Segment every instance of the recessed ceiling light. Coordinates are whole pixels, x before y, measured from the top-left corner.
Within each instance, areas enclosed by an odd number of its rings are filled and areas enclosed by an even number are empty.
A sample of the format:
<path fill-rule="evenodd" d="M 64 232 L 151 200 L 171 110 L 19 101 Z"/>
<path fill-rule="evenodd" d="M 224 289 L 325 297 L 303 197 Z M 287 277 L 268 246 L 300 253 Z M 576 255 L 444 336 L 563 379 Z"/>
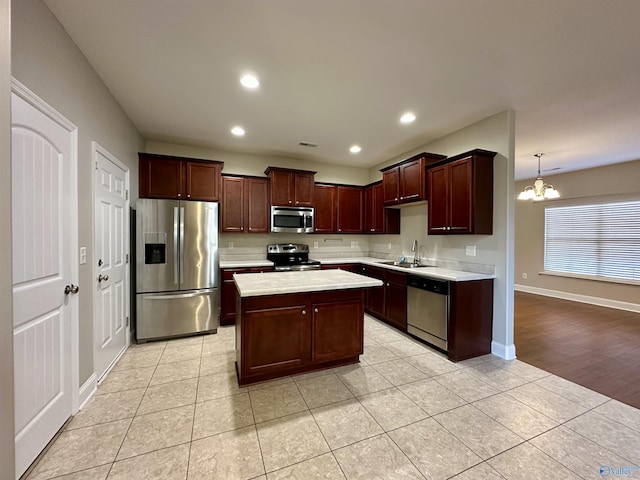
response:
<path fill-rule="evenodd" d="M 411 112 L 405 112 L 400 118 L 400 122 L 404 124 L 408 124 L 413 122 L 416 118 L 415 114 Z"/>
<path fill-rule="evenodd" d="M 243 76 L 242 76 L 240 80 L 240 82 L 244 87 L 249 89 L 253 89 L 257 88 L 260 84 L 260 83 L 257 77 L 251 74 L 247 74 Z"/>
<path fill-rule="evenodd" d="M 245 131 L 242 127 L 238 126 L 234 126 L 231 130 L 231 133 L 236 136 L 240 137 L 245 135 Z"/>
<path fill-rule="evenodd" d="M 350 147 L 349 151 L 352 153 L 358 153 L 362 151 L 361 147 L 357 145 L 354 145 Z"/>

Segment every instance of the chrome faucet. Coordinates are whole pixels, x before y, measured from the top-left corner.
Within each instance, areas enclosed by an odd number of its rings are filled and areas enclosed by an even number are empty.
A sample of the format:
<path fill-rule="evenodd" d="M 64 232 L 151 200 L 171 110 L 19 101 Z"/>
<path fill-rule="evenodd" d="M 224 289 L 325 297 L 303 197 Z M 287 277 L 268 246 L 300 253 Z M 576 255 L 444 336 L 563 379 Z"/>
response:
<path fill-rule="evenodd" d="M 414 262 L 413 260 L 414 265 L 419 265 L 420 261 L 419 251 L 418 242 L 419 241 L 415 240 L 413 242 L 412 248 L 412 252 L 414 252 Z"/>

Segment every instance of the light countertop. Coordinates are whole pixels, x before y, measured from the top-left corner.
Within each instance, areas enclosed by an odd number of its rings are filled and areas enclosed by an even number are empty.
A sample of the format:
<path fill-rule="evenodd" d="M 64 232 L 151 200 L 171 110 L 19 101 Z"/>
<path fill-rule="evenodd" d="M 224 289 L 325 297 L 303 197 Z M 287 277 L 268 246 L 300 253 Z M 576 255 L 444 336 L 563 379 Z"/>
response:
<path fill-rule="evenodd" d="M 389 265 L 385 265 L 381 263 L 388 260 L 370 257 L 353 257 L 349 258 L 339 257 L 334 258 L 324 258 L 318 260 L 324 265 L 328 265 L 357 263 L 389 269 L 413 275 L 458 282 L 477 280 L 490 279 L 495 279 L 495 274 L 487 274 L 464 271 L 438 267 L 432 267 L 406 268 Z M 265 260 L 248 260 L 246 261 L 220 261 L 220 268 L 237 268 L 260 267 L 268 267 L 273 266 L 272 262 Z M 294 272 L 278 272 L 281 273 L 296 273 Z"/>
<path fill-rule="evenodd" d="M 241 297 L 247 297 L 291 293 L 300 293 L 333 290 L 374 287 L 382 285 L 382 281 L 336 268 L 329 270 L 319 270 L 297 271 L 254 273 L 235 274 L 233 277 Z"/>

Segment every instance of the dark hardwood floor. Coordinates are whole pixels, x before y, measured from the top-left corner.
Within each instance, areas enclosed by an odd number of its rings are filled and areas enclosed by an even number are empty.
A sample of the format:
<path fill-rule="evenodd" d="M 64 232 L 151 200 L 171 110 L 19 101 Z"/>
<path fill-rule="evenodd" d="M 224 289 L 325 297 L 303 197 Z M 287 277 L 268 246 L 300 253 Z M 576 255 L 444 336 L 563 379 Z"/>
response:
<path fill-rule="evenodd" d="M 514 314 L 514 330 L 517 359 L 640 409 L 640 313 L 636 313 L 515 291 Z"/>

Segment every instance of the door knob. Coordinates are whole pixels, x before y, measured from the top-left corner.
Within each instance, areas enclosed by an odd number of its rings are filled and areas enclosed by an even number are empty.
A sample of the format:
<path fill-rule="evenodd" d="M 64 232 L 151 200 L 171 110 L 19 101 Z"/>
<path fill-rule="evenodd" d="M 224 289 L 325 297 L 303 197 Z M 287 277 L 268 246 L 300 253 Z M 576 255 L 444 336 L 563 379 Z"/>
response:
<path fill-rule="evenodd" d="M 109 280 L 109 276 L 108 275 L 104 275 L 104 277 L 101 273 L 98 278 L 99 283 L 100 282 L 103 281 L 107 281 Z"/>
<path fill-rule="evenodd" d="M 79 291 L 79 286 L 78 286 L 71 284 L 70 285 L 66 285 L 64 288 L 64 294 L 66 295 L 73 294 L 77 294 Z"/>

